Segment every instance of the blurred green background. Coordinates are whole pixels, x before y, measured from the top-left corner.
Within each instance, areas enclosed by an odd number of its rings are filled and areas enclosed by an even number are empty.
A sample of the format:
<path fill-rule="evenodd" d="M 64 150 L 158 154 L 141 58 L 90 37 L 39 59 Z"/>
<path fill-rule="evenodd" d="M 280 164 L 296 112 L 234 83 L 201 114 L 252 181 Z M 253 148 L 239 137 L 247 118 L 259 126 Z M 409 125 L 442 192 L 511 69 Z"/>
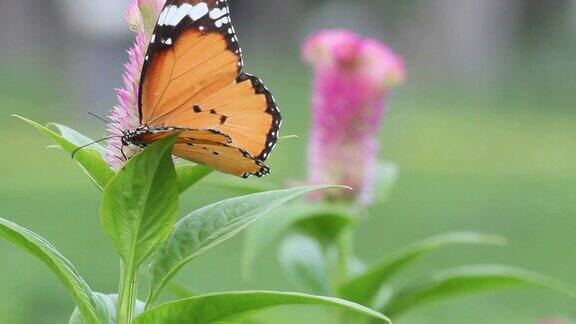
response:
<path fill-rule="evenodd" d="M 356 250 L 368 262 L 425 236 L 453 230 L 474 230 L 503 235 L 510 240 L 506 247 L 456 248 L 427 258 L 409 274 L 411 278 L 441 267 L 473 263 L 503 263 L 542 272 L 576 286 L 576 235 L 576 62 L 576 0 L 496 0 L 462 0 L 398 1 L 386 0 L 332 1 L 230 0 L 248 71 L 263 76 L 277 97 L 285 118 L 284 134 L 300 134 L 301 139 L 281 142 L 271 160 L 273 175 L 268 179 L 278 184 L 306 178 L 305 154 L 309 121 L 310 71 L 299 61 L 299 40 L 318 28 L 344 27 L 385 40 L 406 59 L 410 81 L 395 92 L 383 131 L 381 157 L 398 163 L 402 174 L 389 203 L 371 207 L 372 218 L 360 226 Z M 98 209 L 101 195 L 64 152 L 44 148 L 51 143 L 36 131 L 10 116 L 13 112 L 41 122 L 57 121 L 96 137 L 103 135 L 104 124 L 87 116 L 88 111 L 103 114 L 115 103 L 113 88 L 121 86 L 122 63 L 131 40 L 121 18 L 128 0 L 24 0 L 18 1 L 0 0 L 0 143 L 3 152 L 0 164 L 0 215 L 44 235 L 74 263 L 95 290 L 109 293 L 116 290 L 119 264 L 112 247 L 99 226 Z M 559 316 L 576 318 L 576 301 L 555 293 L 532 288 L 480 295 L 427 306 L 398 319 L 395 323 L 538 323 L 541 319 Z M 58 282 L 44 266 L 7 243 L 0 240 L 0 323 L 65 323 L 74 305 Z M 252 280 L 243 281 L 240 271 L 242 240 L 238 237 L 197 260 L 178 278 L 181 282 L 202 292 L 238 289 L 272 289 L 297 290 L 283 280 L 272 246 L 257 263 Z M 188 192 L 182 199 L 182 214 L 208 203 L 237 194 L 205 185 Z M 284 316 L 286 322 L 319 322 L 325 311 L 298 307 L 268 312 Z"/>

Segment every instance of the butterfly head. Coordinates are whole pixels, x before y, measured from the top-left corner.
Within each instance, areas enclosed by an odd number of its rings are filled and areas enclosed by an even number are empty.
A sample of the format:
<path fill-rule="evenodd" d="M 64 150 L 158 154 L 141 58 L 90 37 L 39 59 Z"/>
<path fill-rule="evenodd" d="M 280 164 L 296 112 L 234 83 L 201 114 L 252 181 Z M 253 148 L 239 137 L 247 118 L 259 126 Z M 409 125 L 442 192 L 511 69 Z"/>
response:
<path fill-rule="evenodd" d="M 121 140 L 123 146 L 127 146 L 132 145 L 137 146 L 141 148 L 143 148 L 147 146 L 147 144 L 139 140 L 139 136 L 145 133 L 146 133 L 146 129 L 145 129 L 141 127 L 133 131 L 128 130 L 124 131 Z"/>

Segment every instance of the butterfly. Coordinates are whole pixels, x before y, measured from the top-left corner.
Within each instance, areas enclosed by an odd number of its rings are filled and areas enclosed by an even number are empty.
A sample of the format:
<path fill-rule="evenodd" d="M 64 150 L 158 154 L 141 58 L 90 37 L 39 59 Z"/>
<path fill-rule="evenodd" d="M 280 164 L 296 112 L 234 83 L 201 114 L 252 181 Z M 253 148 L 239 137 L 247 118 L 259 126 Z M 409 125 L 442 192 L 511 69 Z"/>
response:
<path fill-rule="evenodd" d="M 176 156 L 230 174 L 246 178 L 252 175 L 260 177 L 269 173 L 270 169 L 264 163 L 276 144 L 281 123 L 281 116 L 272 94 L 259 78 L 243 72 L 242 52 L 231 21 L 227 0 L 168 0 L 162 10 L 152 34 L 145 59 L 140 82 L 138 103 L 140 126 L 136 129 L 123 132 L 122 141 L 123 146 L 135 145 L 143 148 L 167 136 L 179 134 L 172 153 Z"/>

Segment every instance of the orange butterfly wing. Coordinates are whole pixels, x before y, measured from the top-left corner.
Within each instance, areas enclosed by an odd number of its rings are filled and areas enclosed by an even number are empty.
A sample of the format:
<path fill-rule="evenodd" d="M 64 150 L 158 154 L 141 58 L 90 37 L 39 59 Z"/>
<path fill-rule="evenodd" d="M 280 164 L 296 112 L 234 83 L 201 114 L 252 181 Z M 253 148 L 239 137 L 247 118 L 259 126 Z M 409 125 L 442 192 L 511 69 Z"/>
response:
<path fill-rule="evenodd" d="M 271 94 L 258 78 L 241 72 L 242 64 L 241 51 L 230 20 L 227 1 L 169 0 L 163 10 L 151 40 L 142 75 L 139 100 L 141 125 L 158 130 L 172 128 L 196 131 L 194 141 L 206 142 L 207 150 L 199 149 L 186 137 L 175 147 L 174 154 L 185 159 L 210 166 L 218 170 L 240 176 L 267 174 L 268 168 L 262 163 L 267 159 L 277 140 L 281 117 Z M 145 143 L 151 143 L 159 137 L 143 133 L 138 139 Z M 227 141 L 212 140 L 215 132 L 226 135 Z M 187 136 L 185 131 L 180 136 Z"/>
<path fill-rule="evenodd" d="M 185 157 L 192 157 L 194 162 L 210 166 L 218 170 L 225 170 L 229 173 L 237 176 L 244 177 L 251 175 L 262 176 L 269 173 L 269 168 L 260 161 L 253 158 L 247 151 L 231 146 L 232 141 L 231 137 L 215 130 L 200 130 L 169 128 L 160 128 L 156 129 L 150 129 L 139 136 L 139 140 L 147 143 L 151 143 L 178 132 L 179 136 L 173 150 L 174 155 Z M 245 158 L 238 159 L 239 155 Z"/>

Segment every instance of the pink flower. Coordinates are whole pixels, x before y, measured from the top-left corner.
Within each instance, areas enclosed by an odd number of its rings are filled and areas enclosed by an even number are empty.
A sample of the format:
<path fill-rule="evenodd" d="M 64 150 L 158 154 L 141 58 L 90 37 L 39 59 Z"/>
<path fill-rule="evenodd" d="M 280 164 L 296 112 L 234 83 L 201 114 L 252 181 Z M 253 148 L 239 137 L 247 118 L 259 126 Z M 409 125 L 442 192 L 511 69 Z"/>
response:
<path fill-rule="evenodd" d="M 378 134 L 386 108 L 388 96 L 391 88 L 403 82 L 405 75 L 403 60 L 384 44 L 375 40 L 365 38 L 345 30 L 329 30 L 316 33 L 304 42 L 302 53 L 304 59 L 314 67 L 315 76 L 313 102 L 313 125 L 309 150 L 309 181 L 316 184 L 325 183 L 346 185 L 355 189 L 353 193 L 342 191 L 323 198 L 344 198 L 353 199 L 362 204 L 369 204 L 372 199 L 378 149 Z"/>
<path fill-rule="evenodd" d="M 116 170 L 125 162 L 125 157 L 129 158 L 138 152 L 139 148 L 134 146 L 130 146 L 122 148 L 121 137 L 123 131 L 130 130 L 134 130 L 140 126 L 138 111 L 138 94 L 140 77 L 148 44 L 154 28 L 157 19 L 166 0 L 132 0 L 125 14 L 125 18 L 131 30 L 135 32 L 135 41 L 132 47 L 127 51 L 129 59 L 124 66 L 123 81 L 123 87 L 116 90 L 119 103 L 113 107 L 109 115 L 111 122 L 108 126 L 107 130 L 112 137 L 108 142 L 106 153 L 107 160 L 111 167 Z"/>
<path fill-rule="evenodd" d="M 538 324 L 569 324 L 573 323 L 573 322 L 566 318 L 562 317 L 553 317 L 551 318 L 543 319 L 539 321 L 538 320 Z"/>

